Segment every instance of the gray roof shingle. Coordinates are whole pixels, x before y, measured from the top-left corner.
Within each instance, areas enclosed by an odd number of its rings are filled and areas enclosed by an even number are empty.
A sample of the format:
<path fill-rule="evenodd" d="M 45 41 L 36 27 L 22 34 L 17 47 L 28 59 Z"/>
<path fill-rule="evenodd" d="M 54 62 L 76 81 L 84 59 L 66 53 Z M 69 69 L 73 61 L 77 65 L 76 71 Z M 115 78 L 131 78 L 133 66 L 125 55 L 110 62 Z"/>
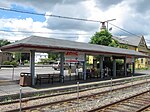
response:
<path fill-rule="evenodd" d="M 30 37 L 23 39 L 19 41 L 2 47 L 1 49 L 2 51 L 6 51 L 11 49 L 13 51 L 12 49 L 20 47 L 20 48 L 25 49 L 27 47 L 33 48 L 33 45 L 35 49 L 40 47 L 44 52 L 45 50 L 45 48 L 59 50 L 65 50 L 65 51 L 69 50 L 92 53 L 98 53 L 114 55 L 122 55 L 139 56 L 143 57 L 147 56 L 142 53 L 131 50 L 118 48 L 111 47 L 100 45 L 91 44 L 79 42 L 77 42 L 66 40 L 56 39 L 52 38 L 48 38 L 36 36 L 30 36 Z"/>
<path fill-rule="evenodd" d="M 122 44 L 126 44 L 134 46 L 138 47 L 136 46 L 138 46 L 140 42 L 142 37 L 136 37 L 132 36 L 131 38 L 131 36 L 127 36 L 122 38 L 113 36 L 112 38 L 116 40 L 120 43 Z"/>

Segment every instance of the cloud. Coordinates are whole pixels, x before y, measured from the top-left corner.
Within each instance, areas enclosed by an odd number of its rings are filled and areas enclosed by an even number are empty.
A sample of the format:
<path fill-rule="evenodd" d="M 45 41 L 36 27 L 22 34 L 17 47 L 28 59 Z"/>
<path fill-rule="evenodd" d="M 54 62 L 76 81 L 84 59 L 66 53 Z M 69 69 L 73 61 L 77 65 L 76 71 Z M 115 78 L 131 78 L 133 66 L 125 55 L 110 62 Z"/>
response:
<path fill-rule="evenodd" d="M 150 6 L 149 8 L 150 1 L 148 0 L 139 0 L 137 3 L 137 0 L 133 0 L 132 5 L 131 3 L 131 7 L 135 10 L 135 12 L 142 14 L 146 14 L 147 12 L 150 13 Z"/>
<path fill-rule="evenodd" d="M 31 0 L 33 1 L 29 0 L 4 0 L 6 1 L 1 1 L 0 7 L 1 6 L 11 6 L 11 4 L 17 4 L 23 7 L 31 7 L 38 11 L 41 11 L 46 12 L 51 10 L 57 5 L 63 4 L 64 5 L 71 4 L 75 4 L 80 3 L 88 0 L 82 0 L 84 1 L 78 0 Z"/>
<path fill-rule="evenodd" d="M 92 31 L 96 31 L 97 28 L 98 30 L 98 26 L 100 26 L 94 23 L 84 22 L 83 21 L 81 22 L 82 21 L 68 20 L 64 20 L 56 18 L 57 19 L 50 18 L 49 20 L 48 18 L 47 27 L 48 28 L 53 30 L 68 31 L 85 31 L 89 32 Z"/>
<path fill-rule="evenodd" d="M 88 32 L 93 31 L 97 31 L 97 30 L 99 26 L 99 24 L 98 23 L 82 21 L 74 20 L 65 19 L 59 18 L 55 18 L 49 17 L 47 20 L 47 28 L 49 28 L 53 30 L 68 31 L 86 31 Z M 84 18 L 86 19 L 93 14 L 89 13 L 90 11 L 90 9 L 86 7 L 86 2 L 83 3 L 73 4 L 63 5 L 65 4 L 63 4 L 55 6 L 55 8 L 51 11 L 52 13 L 53 14 L 65 16 L 70 17 L 80 18 Z M 74 8 L 74 7 L 78 7 L 79 8 Z"/>
<path fill-rule="evenodd" d="M 36 12 L 41 13 L 46 13 L 65 16 L 81 18 L 98 20 L 103 21 L 111 19 L 117 19 L 114 21 L 109 22 L 120 27 L 134 34 L 139 35 L 145 35 L 147 39 L 150 35 L 149 28 L 150 24 L 149 19 L 150 21 L 150 12 L 149 3 L 150 1 L 146 0 L 133 0 L 43 0 L 8 0 L 4 0 L 6 1 L 1 1 L 0 7 L 9 7 L 9 8 L 14 4 L 27 8 L 31 8 L 35 10 Z M 100 23 L 98 23 L 79 21 L 71 20 L 58 18 L 54 18 L 46 16 L 44 22 L 36 21 L 32 18 L 32 14 L 31 17 L 29 17 L 22 19 L 17 18 L 13 19 L 12 18 L 8 19 L 5 20 L 1 18 L 0 21 L 0 29 L 4 28 L 16 30 L 35 31 L 40 31 L 45 32 L 43 31 L 54 32 L 63 32 L 84 33 L 93 33 L 97 31 L 99 31 Z M 37 35 L 52 36 L 52 37 L 69 39 L 73 39 L 77 41 L 83 41 L 87 42 L 91 36 L 87 36 L 83 35 L 75 36 L 70 35 L 70 37 L 66 35 L 58 36 L 50 34 L 45 34 L 40 33 L 42 34 L 35 34 Z M 132 35 L 127 33 L 109 24 L 109 28 L 111 27 L 114 29 L 110 32 L 114 35 L 126 35 L 130 36 L 128 35 L 134 36 Z M 21 34 L 24 35 L 28 35 L 26 34 Z"/>
<path fill-rule="evenodd" d="M 95 0 L 96 6 L 97 7 L 102 10 L 105 11 L 109 9 L 111 7 L 121 3 L 123 0 Z"/>
<path fill-rule="evenodd" d="M 88 18 L 92 16 L 92 12 L 90 10 L 95 6 L 91 7 L 87 7 L 87 4 L 90 2 L 86 0 L 80 1 L 82 0 L 74 0 L 76 1 L 68 0 L 55 0 L 51 1 L 47 0 L 43 1 L 43 0 L 32 1 L 28 0 L 20 0 L 22 1 L 16 0 L 10 0 L 6 0 L 8 4 L 9 3 L 10 3 L 10 7 L 12 3 L 15 4 L 20 5 L 24 7 L 30 7 L 34 8 L 38 11 L 42 10 L 43 11 L 50 14 L 66 16 L 72 17 L 83 18 Z M 81 21 L 72 20 L 49 17 L 46 17 L 46 21 L 44 22 L 48 25 L 44 27 L 47 28 L 51 30 L 67 31 L 74 31 L 72 32 L 81 31 L 86 31 L 90 32 L 94 31 L 94 32 L 98 30 L 99 28 L 99 24 L 97 23 Z M 28 24 L 25 24 L 25 28 L 26 26 Z M 17 25 L 13 26 L 16 27 L 16 26 Z M 42 3 L 42 8 L 41 6 Z M 29 23 L 28 25 L 30 25 Z M 18 25 L 17 27 L 19 27 Z"/>
<path fill-rule="evenodd" d="M 26 32 L 50 32 L 52 31 L 44 27 L 45 26 L 45 22 L 34 22 L 32 18 L 27 18 L 25 19 L 0 19 L 0 29 L 4 29 L 9 31 L 7 32 L 1 31 L 0 32 L 1 36 L 6 39 L 13 40 L 18 40 L 31 35 L 39 35 L 39 33 L 23 33 Z M 50 34 L 41 33 L 41 35 L 45 36 L 49 36 Z M 10 31 L 19 31 L 17 32 L 9 32 Z"/>

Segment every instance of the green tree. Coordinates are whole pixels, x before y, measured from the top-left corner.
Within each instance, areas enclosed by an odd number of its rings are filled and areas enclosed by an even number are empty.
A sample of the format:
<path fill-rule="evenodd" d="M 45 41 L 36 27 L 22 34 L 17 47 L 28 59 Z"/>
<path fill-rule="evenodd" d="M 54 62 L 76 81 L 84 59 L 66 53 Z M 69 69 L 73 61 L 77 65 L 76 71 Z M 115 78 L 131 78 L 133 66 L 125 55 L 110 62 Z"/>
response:
<path fill-rule="evenodd" d="M 94 35 L 94 36 L 91 37 L 90 43 L 93 44 L 103 45 L 108 46 L 115 47 L 119 47 L 119 45 L 118 41 L 117 41 L 113 39 L 112 40 L 112 35 L 105 29 L 101 30 L 100 32 L 96 32 Z M 110 58 L 109 57 L 105 57 L 104 66 L 106 66 L 112 69 L 111 66 L 112 68 L 112 63 Z M 95 57 L 98 61 L 100 57 L 99 56 L 95 56 Z"/>
<path fill-rule="evenodd" d="M 100 32 L 96 32 L 94 35 L 94 36 L 91 37 L 90 43 L 93 44 L 103 45 L 107 46 L 118 47 L 119 45 L 119 43 L 115 40 L 112 39 L 112 35 L 106 30 L 101 30 Z"/>
<path fill-rule="evenodd" d="M 59 58 L 59 53 L 48 53 L 48 58 L 51 60 L 58 60 Z"/>
<path fill-rule="evenodd" d="M 0 42 L 0 47 L 2 47 L 2 46 L 10 44 L 11 42 L 7 40 L 3 39 L 1 39 Z"/>
<path fill-rule="evenodd" d="M 14 57 L 14 60 L 18 61 L 19 63 L 21 58 L 21 53 L 19 52 L 15 52 L 13 53 Z"/>

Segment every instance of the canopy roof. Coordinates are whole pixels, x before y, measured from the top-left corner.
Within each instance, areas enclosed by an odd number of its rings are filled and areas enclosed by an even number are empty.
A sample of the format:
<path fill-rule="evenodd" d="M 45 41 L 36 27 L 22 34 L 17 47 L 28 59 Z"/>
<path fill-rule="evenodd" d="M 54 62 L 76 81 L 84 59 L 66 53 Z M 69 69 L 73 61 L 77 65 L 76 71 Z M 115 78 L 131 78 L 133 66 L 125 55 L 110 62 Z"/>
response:
<path fill-rule="evenodd" d="M 83 52 L 87 54 L 95 54 L 104 55 L 121 56 L 127 56 L 144 57 L 148 57 L 148 56 L 142 53 L 131 50 L 119 48 L 110 47 L 101 45 L 90 44 L 88 43 L 76 42 L 67 40 L 63 40 L 59 39 L 50 38 L 35 36 L 31 36 L 26 38 L 8 45 L 1 47 L 2 52 L 3 51 L 12 52 L 18 52 L 16 51 L 23 52 L 30 52 L 31 50 L 35 50 L 37 52 L 61 52 L 74 51 Z"/>

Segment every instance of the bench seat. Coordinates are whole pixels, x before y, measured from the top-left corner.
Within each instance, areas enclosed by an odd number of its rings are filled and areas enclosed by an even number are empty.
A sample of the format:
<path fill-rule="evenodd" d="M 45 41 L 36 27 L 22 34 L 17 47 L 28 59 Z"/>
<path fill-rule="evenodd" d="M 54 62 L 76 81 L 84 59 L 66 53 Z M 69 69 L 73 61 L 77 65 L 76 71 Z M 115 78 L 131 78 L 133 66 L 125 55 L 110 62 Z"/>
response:
<path fill-rule="evenodd" d="M 49 83 L 51 82 L 53 85 L 54 79 L 58 79 L 60 83 L 62 78 L 64 83 L 64 76 L 60 76 L 59 72 L 58 74 L 37 74 L 36 85 L 39 81 L 41 85 L 42 81 L 43 80 L 47 80 L 48 84 Z"/>

